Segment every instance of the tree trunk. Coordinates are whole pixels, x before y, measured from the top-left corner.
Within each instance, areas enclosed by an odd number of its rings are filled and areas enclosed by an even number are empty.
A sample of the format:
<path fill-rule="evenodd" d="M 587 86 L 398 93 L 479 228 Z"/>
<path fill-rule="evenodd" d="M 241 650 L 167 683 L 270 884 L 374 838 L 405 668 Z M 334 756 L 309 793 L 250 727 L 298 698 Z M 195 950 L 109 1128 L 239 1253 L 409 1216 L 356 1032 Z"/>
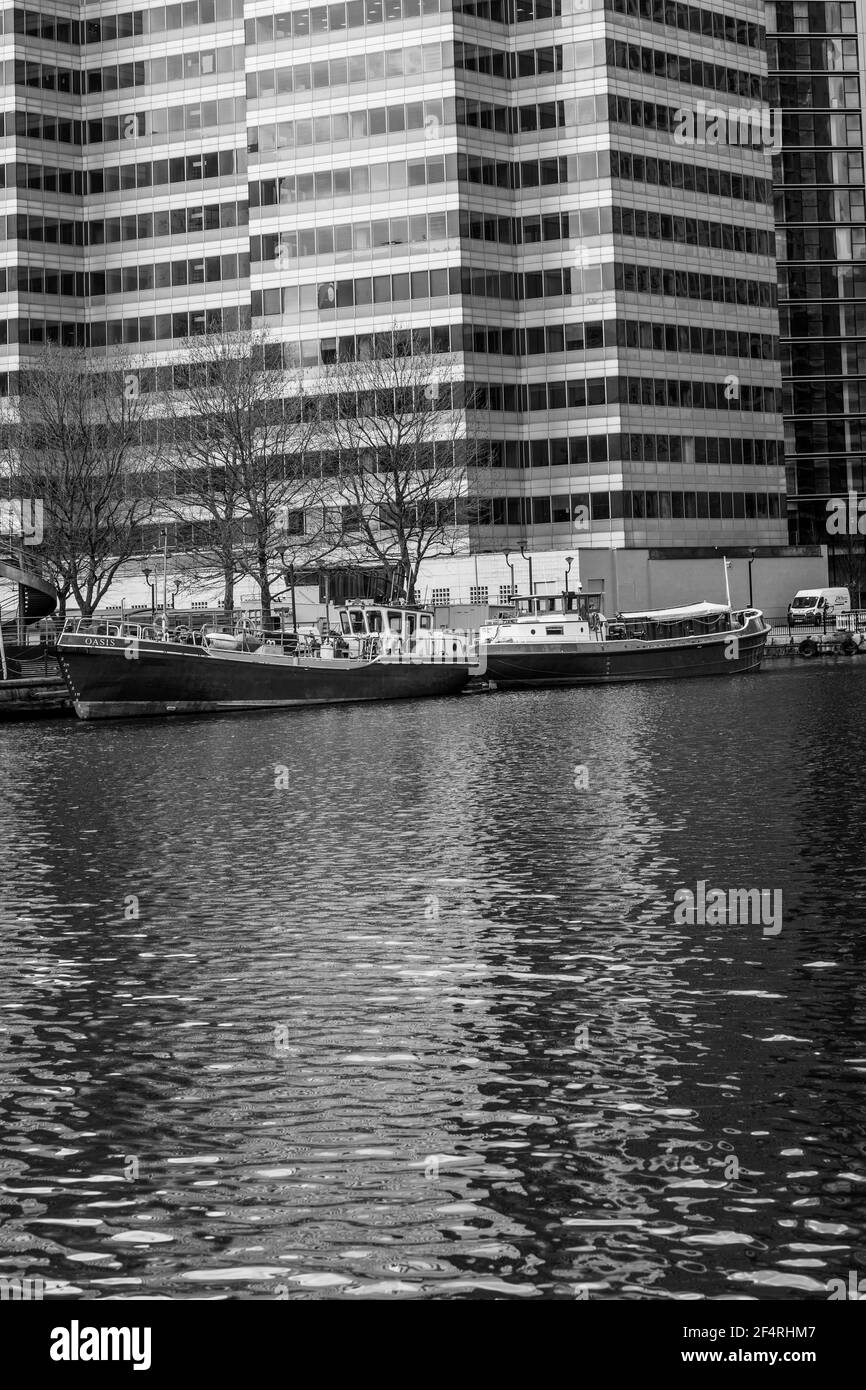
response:
<path fill-rule="evenodd" d="M 261 593 L 261 622 L 263 630 L 270 628 L 272 621 L 271 606 L 272 602 L 267 560 L 267 555 L 260 551 L 258 555 L 258 581 Z"/>
<path fill-rule="evenodd" d="M 224 592 L 223 607 L 226 613 L 232 613 L 234 606 L 234 569 L 233 565 L 226 564 L 224 568 Z"/>

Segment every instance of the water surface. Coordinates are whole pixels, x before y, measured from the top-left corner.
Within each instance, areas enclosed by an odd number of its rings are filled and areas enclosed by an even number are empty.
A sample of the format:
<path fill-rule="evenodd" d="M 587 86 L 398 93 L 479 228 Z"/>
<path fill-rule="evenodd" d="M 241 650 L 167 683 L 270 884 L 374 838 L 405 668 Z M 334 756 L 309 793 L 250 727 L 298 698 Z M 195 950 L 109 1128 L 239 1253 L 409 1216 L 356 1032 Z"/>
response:
<path fill-rule="evenodd" d="M 485 696 L 248 716 L 97 724 L 58 722 L 0 727 L 0 1278 L 41 1277 L 48 1297 L 130 1298 L 827 1298 L 827 1280 L 866 1270 L 864 919 L 864 666 L 767 668 L 755 678 Z M 678 925 L 673 894 L 702 881 L 710 888 L 783 890 L 782 930 L 768 935 L 760 922 Z"/>

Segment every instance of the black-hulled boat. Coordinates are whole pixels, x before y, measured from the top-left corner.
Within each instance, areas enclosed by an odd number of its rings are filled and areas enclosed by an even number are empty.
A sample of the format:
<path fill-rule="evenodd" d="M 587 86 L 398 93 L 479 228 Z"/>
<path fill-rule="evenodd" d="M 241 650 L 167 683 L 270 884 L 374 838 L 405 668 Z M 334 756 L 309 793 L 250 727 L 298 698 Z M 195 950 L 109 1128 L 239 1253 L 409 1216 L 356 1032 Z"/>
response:
<path fill-rule="evenodd" d="M 745 674 L 759 669 L 770 627 L 757 609 L 734 610 L 726 604 L 700 603 L 671 609 L 619 614 L 611 621 L 600 611 L 596 597 L 566 591 L 559 595 L 534 595 L 515 599 L 515 617 L 501 623 L 487 625 L 481 628 L 479 656 L 485 679 L 499 688 L 616 683 L 718 675 Z"/>
<path fill-rule="evenodd" d="M 340 613 L 342 634 L 334 640 L 298 642 L 285 636 L 254 634 L 240 625 L 235 632 L 170 628 L 166 622 L 152 624 L 74 619 L 67 623 L 58 643 L 58 660 L 80 718 L 88 719 L 241 711 L 353 702 L 416 698 L 459 693 L 475 670 L 461 634 L 436 628 L 433 612 L 418 607 L 349 603 Z"/>

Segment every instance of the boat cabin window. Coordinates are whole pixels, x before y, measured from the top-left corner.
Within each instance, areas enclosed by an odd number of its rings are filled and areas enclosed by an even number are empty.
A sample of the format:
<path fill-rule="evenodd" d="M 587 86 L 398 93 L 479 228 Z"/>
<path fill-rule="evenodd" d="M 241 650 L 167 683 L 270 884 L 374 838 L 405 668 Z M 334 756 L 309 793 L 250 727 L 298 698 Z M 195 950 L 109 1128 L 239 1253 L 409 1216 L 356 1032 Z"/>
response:
<path fill-rule="evenodd" d="M 401 611 L 396 611 L 388 610 L 388 618 L 389 630 L 394 633 L 402 634 L 403 615 Z"/>
<path fill-rule="evenodd" d="M 433 615 L 429 613 L 423 613 L 418 616 L 419 628 L 422 630 L 432 630 L 433 622 Z"/>
<path fill-rule="evenodd" d="M 551 597 L 542 597 L 537 600 L 537 610 L 539 614 L 553 613 L 556 608 L 556 600 Z"/>
<path fill-rule="evenodd" d="M 406 632 L 407 637 L 414 634 L 416 626 L 416 614 L 406 612 L 405 616 Z"/>
<path fill-rule="evenodd" d="M 378 610 L 371 610 L 366 613 L 367 624 L 367 628 L 370 633 L 381 633 L 383 628 L 382 612 Z"/>
<path fill-rule="evenodd" d="M 517 612 L 521 615 L 530 615 L 533 611 L 533 600 L 529 598 L 521 598 L 517 600 Z"/>

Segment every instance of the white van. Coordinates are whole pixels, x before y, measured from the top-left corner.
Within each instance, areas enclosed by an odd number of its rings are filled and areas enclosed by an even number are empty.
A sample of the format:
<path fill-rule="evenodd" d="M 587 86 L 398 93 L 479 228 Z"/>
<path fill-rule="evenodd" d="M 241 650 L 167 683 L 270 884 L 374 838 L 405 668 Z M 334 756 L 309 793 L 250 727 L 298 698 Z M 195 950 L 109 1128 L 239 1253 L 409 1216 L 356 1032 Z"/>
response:
<path fill-rule="evenodd" d="M 822 624 L 826 621 L 834 624 L 838 616 L 851 610 L 850 593 L 847 588 L 818 588 L 798 591 L 788 607 L 788 620 L 790 625 L 803 624 Z"/>

